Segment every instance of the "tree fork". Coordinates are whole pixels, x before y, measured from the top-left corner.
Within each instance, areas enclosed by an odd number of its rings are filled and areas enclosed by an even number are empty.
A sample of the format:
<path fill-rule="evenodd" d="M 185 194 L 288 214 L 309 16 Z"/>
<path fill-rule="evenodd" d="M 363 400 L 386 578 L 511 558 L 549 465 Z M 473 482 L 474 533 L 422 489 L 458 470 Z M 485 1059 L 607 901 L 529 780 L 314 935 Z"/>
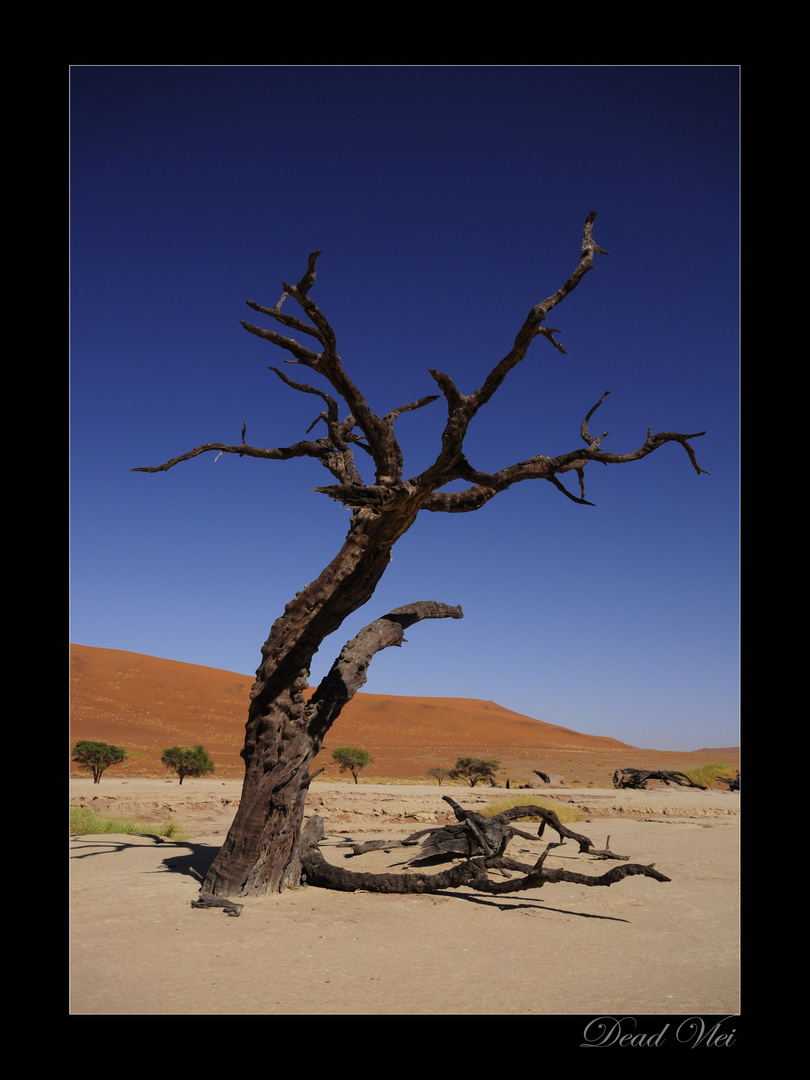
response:
<path fill-rule="evenodd" d="M 376 654 L 386 648 L 404 644 L 406 628 L 427 619 L 463 618 L 461 608 L 430 601 L 421 601 L 395 609 L 368 625 L 346 644 L 308 702 L 303 695 L 308 683 L 303 673 L 259 711 L 253 700 L 243 755 L 247 767 L 241 802 L 229 833 L 203 884 L 203 891 L 213 895 L 242 897 L 296 886 L 300 882 L 301 866 L 298 845 L 308 787 L 311 780 L 308 767 L 321 748 L 323 739 L 344 707 L 366 681 L 369 664 Z"/>

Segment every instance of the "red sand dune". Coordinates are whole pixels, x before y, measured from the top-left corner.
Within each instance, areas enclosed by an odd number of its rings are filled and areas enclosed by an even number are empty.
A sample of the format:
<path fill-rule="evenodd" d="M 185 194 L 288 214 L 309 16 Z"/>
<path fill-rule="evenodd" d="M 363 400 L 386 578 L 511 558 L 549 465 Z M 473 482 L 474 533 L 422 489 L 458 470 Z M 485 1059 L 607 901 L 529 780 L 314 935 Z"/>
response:
<path fill-rule="evenodd" d="M 252 678 L 244 675 L 117 650 L 71 645 L 71 748 L 77 739 L 98 739 L 125 747 L 128 761 L 114 769 L 117 776 L 168 776 L 160 761 L 162 750 L 173 745 L 204 744 L 215 763 L 217 777 L 242 777 L 243 767 L 240 757 Z M 359 693 L 346 708 L 327 737 L 319 764 L 329 764 L 329 778 L 337 778 L 337 767 L 330 764 L 330 749 L 343 745 L 364 747 L 375 757 L 363 776 L 399 779 L 425 777 L 429 767 L 451 765 L 462 755 L 499 759 L 515 783 L 529 781 L 533 769 L 572 775 L 572 769 L 587 783 L 590 765 L 598 764 L 602 783 L 611 775 L 616 762 L 643 768 L 642 753 L 614 739 L 588 735 L 530 718 L 477 699 L 399 697 Z M 720 760 L 714 750 L 706 760 Z M 83 775 L 71 764 L 72 775 Z M 670 763 L 659 767 L 678 768 Z"/>

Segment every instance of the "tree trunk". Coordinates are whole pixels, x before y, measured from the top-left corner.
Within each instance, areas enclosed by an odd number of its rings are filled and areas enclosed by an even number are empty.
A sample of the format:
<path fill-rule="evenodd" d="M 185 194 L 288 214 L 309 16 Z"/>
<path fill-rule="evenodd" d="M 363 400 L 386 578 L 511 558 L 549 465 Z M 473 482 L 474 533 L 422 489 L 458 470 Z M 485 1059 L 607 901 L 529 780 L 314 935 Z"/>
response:
<path fill-rule="evenodd" d="M 208 874 L 203 890 L 217 896 L 246 896 L 279 891 L 300 884 L 301 867 L 297 849 L 309 780 L 309 764 L 320 748 L 320 741 L 308 729 L 303 691 L 307 679 L 300 678 L 294 691 L 281 693 L 267 708 L 261 717 L 248 723 L 246 771 L 241 801 L 227 838 Z"/>
<path fill-rule="evenodd" d="M 374 622 L 348 643 L 309 701 L 305 698 L 311 659 L 326 636 L 338 628 L 348 616 L 368 601 L 390 560 L 391 546 L 417 516 L 419 504 L 397 505 L 384 511 L 361 510 L 356 513 L 341 552 L 316 580 L 297 595 L 274 625 L 262 651 L 264 659 L 251 692 L 251 703 L 242 753 L 246 769 L 240 805 L 224 844 L 207 876 L 202 890 L 216 896 L 254 896 L 298 886 L 301 876 L 299 840 L 312 761 L 320 750 L 325 735 L 346 704 L 366 681 L 368 665 L 376 651 L 402 643 L 404 627 L 427 618 L 461 617 L 461 609 L 426 601 L 403 607 Z"/>

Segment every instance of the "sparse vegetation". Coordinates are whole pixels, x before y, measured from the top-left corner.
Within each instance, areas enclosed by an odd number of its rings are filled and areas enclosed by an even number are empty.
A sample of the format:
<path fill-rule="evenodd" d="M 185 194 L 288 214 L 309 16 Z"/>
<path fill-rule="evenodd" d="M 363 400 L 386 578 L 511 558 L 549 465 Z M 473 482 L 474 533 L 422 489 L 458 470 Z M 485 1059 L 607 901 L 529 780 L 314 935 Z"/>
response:
<path fill-rule="evenodd" d="M 86 806 L 74 804 L 70 808 L 70 835 L 125 834 L 164 836 L 177 842 L 181 842 L 187 839 L 188 835 L 184 827 L 171 820 L 163 823 L 148 823 L 135 819 L 102 814 Z"/>
<path fill-rule="evenodd" d="M 561 803 L 540 799 L 531 794 L 523 794 L 491 801 L 479 812 L 485 817 L 492 817 L 518 806 L 536 806 L 554 811 L 562 823 L 581 821 L 581 815 L 575 808 Z M 530 817 L 523 820 L 540 820 Z"/>
<path fill-rule="evenodd" d="M 185 747 L 177 746 L 164 750 L 161 759 L 162 764 L 177 773 L 181 786 L 186 776 L 199 777 L 215 772 L 215 767 L 208 753 L 202 745 L 197 745 L 193 747 Z"/>
<path fill-rule="evenodd" d="M 732 766 L 710 763 L 695 768 L 679 770 L 695 784 L 705 787 L 719 787 L 723 786 L 716 783 L 715 778 L 722 777 L 735 778 L 738 770 Z"/>
<path fill-rule="evenodd" d="M 437 780 L 440 787 L 444 780 L 450 778 L 451 774 L 451 770 L 441 767 L 435 767 L 427 770 L 427 775 L 432 777 Z"/>
<path fill-rule="evenodd" d="M 449 773 L 451 778 L 462 780 L 472 788 L 478 783 L 485 780 L 492 781 L 497 771 L 500 767 L 500 761 L 474 758 L 470 757 L 458 757 L 454 768 Z"/>
<path fill-rule="evenodd" d="M 340 766 L 340 772 L 350 771 L 356 785 L 358 782 L 358 772 L 374 760 L 369 752 L 361 748 L 340 747 L 332 751 L 332 757 Z"/>
<path fill-rule="evenodd" d="M 94 784 L 98 784 L 104 771 L 110 767 L 123 762 L 127 756 L 124 748 L 100 741 L 78 740 L 73 751 L 73 760 L 79 767 L 92 773 Z"/>

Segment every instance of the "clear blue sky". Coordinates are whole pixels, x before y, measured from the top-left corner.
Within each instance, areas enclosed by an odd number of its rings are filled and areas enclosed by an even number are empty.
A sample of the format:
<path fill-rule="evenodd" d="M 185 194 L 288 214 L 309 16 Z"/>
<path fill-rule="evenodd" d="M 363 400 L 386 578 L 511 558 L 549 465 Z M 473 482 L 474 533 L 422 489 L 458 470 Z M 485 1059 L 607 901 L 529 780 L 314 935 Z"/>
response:
<path fill-rule="evenodd" d="M 346 535 L 348 512 L 310 489 L 332 479 L 314 461 L 264 462 L 208 454 L 159 475 L 132 473 L 210 441 L 239 443 L 243 418 L 251 445 L 284 446 L 301 438 L 319 410 L 315 399 L 287 388 L 267 369 L 284 355 L 243 330 L 238 320 L 260 321 L 244 300 L 274 305 L 283 282 L 301 278 L 310 251 L 322 249 L 313 297 L 333 324 L 344 365 L 379 413 L 437 390 L 426 369 L 439 367 L 470 393 L 507 351 L 530 308 L 555 290 L 576 265 L 585 217 L 597 209 L 595 240 L 610 252 L 552 317 L 568 356 L 539 339 L 471 430 L 467 457 L 482 471 L 579 447 L 582 417 L 606 389 L 612 393 L 591 424 L 615 453 L 635 449 L 653 429 L 708 433 L 694 444 L 706 476 L 697 476 L 680 446 L 668 445 L 640 463 L 586 470 L 591 507 L 577 506 L 543 482 L 518 485 L 473 515 L 424 514 L 395 550 L 394 561 L 373 598 L 317 655 L 311 681 L 325 673 L 345 640 L 392 607 L 423 598 L 463 605 L 465 619 L 415 625 L 404 648 L 380 653 L 370 668 L 366 692 L 484 698 L 538 719 L 652 748 L 683 750 L 738 744 L 739 71 L 729 67 L 74 67 L 72 81 L 72 596 L 71 641 L 253 674 L 272 622 L 295 592 L 318 575 Z M 445 412 L 440 402 L 397 421 L 410 475 L 435 457 Z"/>

